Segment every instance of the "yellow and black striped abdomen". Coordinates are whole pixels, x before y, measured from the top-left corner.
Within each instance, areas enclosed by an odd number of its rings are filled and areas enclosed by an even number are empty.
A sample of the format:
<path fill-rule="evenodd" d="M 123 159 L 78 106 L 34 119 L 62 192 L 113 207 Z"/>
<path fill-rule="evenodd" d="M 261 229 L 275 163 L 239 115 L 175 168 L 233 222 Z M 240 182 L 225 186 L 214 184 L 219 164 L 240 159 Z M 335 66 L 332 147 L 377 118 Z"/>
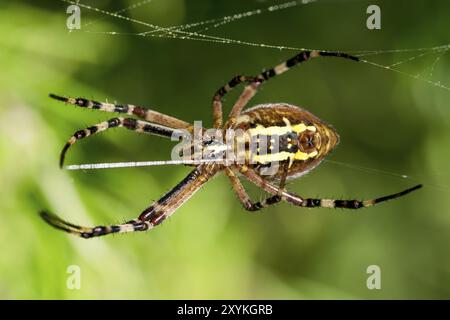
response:
<path fill-rule="evenodd" d="M 293 178 L 303 175 L 318 165 L 324 158 L 338 143 L 339 137 L 334 129 L 309 112 L 296 106 L 281 104 L 258 105 L 246 111 L 238 118 L 234 129 L 240 129 L 245 132 L 248 139 L 246 160 L 250 166 L 258 170 L 271 165 L 276 162 L 280 164 L 288 163 L 288 178 Z M 279 178 L 283 169 L 281 165 L 278 171 L 272 178 Z"/>

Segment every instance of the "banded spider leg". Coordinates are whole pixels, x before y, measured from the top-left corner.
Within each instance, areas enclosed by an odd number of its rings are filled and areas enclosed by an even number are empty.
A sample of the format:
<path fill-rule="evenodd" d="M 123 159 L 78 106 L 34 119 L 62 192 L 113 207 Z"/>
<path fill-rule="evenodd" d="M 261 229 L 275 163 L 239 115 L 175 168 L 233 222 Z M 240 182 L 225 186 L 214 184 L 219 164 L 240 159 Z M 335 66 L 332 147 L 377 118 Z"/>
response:
<path fill-rule="evenodd" d="M 72 136 L 67 142 L 63 148 L 60 155 L 60 161 L 59 163 L 61 168 L 63 167 L 65 156 L 69 148 L 79 140 L 85 138 L 89 137 L 106 130 L 113 128 L 119 127 L 123 127 L 129 130 L 134 131 L 140 133 L 145 133 L 162 137 L 171 138 L 174 133 L 177 129 L 175 129 L 161 125 L 156 124 L 141 120 L 137 120 L 133 118 L 129 118 L 117 117 L 100 123 L 89 127 L 85 129 L 76 131 Z"/>
<path fill-rule="evenodd" d="M 79 226 L 65 221 L 57 216 L 46 211 L 39 213 L 44 220 L 54 227 L 80 237 L 87 238 L 102 236 L 114 233 L 124 233 L 150 230 L 161 223 L 183 204 L 201 188 L 206 182 L 212 178 L 217 171 L 211 167 L 200 165 L 192 171 L 177 185 L 157 201 L 143 211 L 138 218 L 119 225 L 112 225 L 91 227 Z"/>
<path fill-rule="evenodd" d="M 421 183 L 412 187 L 397 193 L 392 194 L 373 199 L 365 200 L 354 200 L 326 199 L 303 198 L 294 193 L 283 190 L 267 181 L 251 168 L 244 165 L 236 167 L 248 180 L 265 191 L 274 195 L 278 195 L 281 194 L 281 200 L 282 200 L 297 206 L 312 208 L 314 207 L 333 208 L 358 209 L 372 206 L 376 204 L 397 198 L 405 195 L 422 187 Z M 273 202 L 271 203 L 267 203 L 267 205 L 277 203 Z M 243 192 L 240 190 L 234 189 L 238 192 Z"/>
<path fill-rule="evenodd" d="M 229 115 L 229 118 L 225 126 L 227 128 L 233 127 L 233 126 L 241 112 L 256 93 L 259 86 L 264 82 L 276 76 L 286 72 L 293 67 L 302 63 L 312 58 L 321 57 L 335 57 L 359 61 L 359 58 L 340 52 L 336 52 L 312 50 L 313 51 L 304 50 L 293 57 L 279 64 L 274 67 L 263 72 L 256 76 L 243 76 L 239 75 L 234 77 L 226 84 L 217 90 L 213 97 L 213 106 L 214 128 L 222 128 L 223 110 L 222 103 L 224 96 L 241 83 L 247 84 L 240 96 L 234 105 Z"/>

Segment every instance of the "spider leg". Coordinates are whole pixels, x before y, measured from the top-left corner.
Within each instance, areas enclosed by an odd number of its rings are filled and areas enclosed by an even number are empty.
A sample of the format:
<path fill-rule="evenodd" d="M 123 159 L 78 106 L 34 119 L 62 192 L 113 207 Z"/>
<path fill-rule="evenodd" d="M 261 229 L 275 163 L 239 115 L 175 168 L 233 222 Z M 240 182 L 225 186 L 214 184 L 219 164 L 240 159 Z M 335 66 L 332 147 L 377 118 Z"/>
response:
<path fill-rule="evenodd" d="M 249 83 L 244 89 L 241 95 L 236 102 L 231 111 L 227 122 L 226 127 L 232 127 L 236 122 L 241 112 L 256 93 L 260 85 L 264 82 L 291 69 L 291 68 L 312 58 L 323 56 L 324 57 L 337 57 L 355 61 L 359 61 L 359 58 L 349 55 L 345 53 L 313 50 L 312 51 L 304 50 L 293 57 L 283 62 L 268 70 L 264 71 L 255 77 L 246 77 L 244 81 L 237 82 L 239 83 L 245 82 Z M 227 91 L 224 90 L 225 93 L 231 90 L 232 86 L 227 86 L 231 89 Z"/>
<path fill-rule="evenodd" d="M 266 70 L 261 73 L 256 77 L 259 81 L 263 82 L 269 79 L 286 72 L 295 66 L 309 60 L 309 59 L 319 57 L 335 57 L 347 59 L 355 61 L 359 61 L 359 58 L 345 53 L 340 52 L 336 52 L 313 50 L 303 50 L 293 57 L 281 63 L 270 69 Z"/>
<path fill-rule="evenodd" d="M 222 126 L 223 118 L 223 114 L 222 107 L 223 97 L 235 87 L 242 83 L 247 83 L 255 81 L 255 77 L 238 75 L 234 77 L 228 82 L 223 86 L 216 91 L 213 97 L 213 112 L 214 128 L 219 128 Z"/>
<path fill-rule="evenodd" d="M 354 209 L 358 209 L 372 206 L 376 204 L 403 196 L 422 187 L 420 184 L 407 189 L 400 192 L 368 200 L 351 200 L 329 199 L 302 198 L 294 193 L 285 191 L 267 181 L 259 175 L 252 169 L 245 166 L 239 166 L 240 172 L 250 181 L 256 185 L 270 193 L 278 195 L 281 194 L 281 199 L 297 206 L 313 208 L 314 207 L 337 208 Z"/>
<path fill-rule="evenodd" d="M 165 195 L 142 212 L 138 219 L 131 220 L 123 224 L 115 225 L 90 227 L 78 226 L 63 220 L 55 215 L 45 211 L 41 212 L 40 215 L 47 223 L 56 228 L 83 238 L 89 238 L 107 235 L 114 233 L 124 233 L 142 231 L 146 231 L 153 228 L 161 223 L 192 196 L 197 191 L 217 172 L 213 171 L 206 171 L 200 166 L 195 169 L 184 179 Z"/>
<path fill-rule="evenodd" d="M 284 189 L 286 181 L 288 170 L 288 162 L 284 162 L 284 170 L 282 175 L 280 181 L 277 194 L 270 197 L 267 197 L 261 201 L 256 202 L 252 202 L 248 194 L 239 179 L 234 172 L 230 167 L 225 167 L 225 172 L 229 178 L 234 191 L 238 197 L 240 201 L 246 210 L 251 211 L 257 211 L 270 205 L 278 204 L 282 199 L 282 192 Z"/>
<path fill-rule="evenodd" d="M 124 113 L 122 114 L 132 115 L 144 120 L 177 129 L 186 129 L 191 130 L 192 126 L 186 122 L 173 117 L 146 108 L 128 104 L 115 104 L 95 101 L 79 97 L 79 98 L 66 97 L 53 94 L 48 95 L 54 99 L 70 104 L 85 108 L 107 112 Z"/>
<path fill-rule="evenodd" d="M 170 138 L 176 130 L 168 127 L 156 124 L 151 123 L 144 121 L 131 118 L 125 118 L 120 117 L 116 118 L 113 118 L 82 130 L 76 131 L 68 141 L 65 145 L 61 152 L 60 157 L 60 167 L 62 167 L 64 163 L 65 155 L 68 150 L 76 141 L 93 135 L 111 128 L 120 127 L 124 127 L 130 130 L 141 133 L 145 133 L 165 137 Z"/>
<path fill-rule="evenodd" d="M 69 233 L 83 238 L 88 238 L 110 234 L 115 233 L 124 233 L 138 231 L 142 231 L 139 229 L 149 228 L 149 222 L 144 222 L 136 220 L 132 220 L 126 223 L 122 224 L 105 226 L 89 227 L 75 225 L 66 221 L 55 215 L 46 211 L 42 211 L 39 213 L 42 219 L 55 228 Z"/>
<path fill-rule="evenodd" d="M 233 170 L 228 167 L 224 169 L 230 180 L 231 186 L 232 184 L 233 189 L 238 197 L 244 208 L 249 211 L 257 211 L 270 205 L 273 205 L 278 203 L 282 200 L 280 195 L 275 195 L 266 198 L 261 201 L 253 202 L 242 184 L 239 179 L 233 171 Z"/>

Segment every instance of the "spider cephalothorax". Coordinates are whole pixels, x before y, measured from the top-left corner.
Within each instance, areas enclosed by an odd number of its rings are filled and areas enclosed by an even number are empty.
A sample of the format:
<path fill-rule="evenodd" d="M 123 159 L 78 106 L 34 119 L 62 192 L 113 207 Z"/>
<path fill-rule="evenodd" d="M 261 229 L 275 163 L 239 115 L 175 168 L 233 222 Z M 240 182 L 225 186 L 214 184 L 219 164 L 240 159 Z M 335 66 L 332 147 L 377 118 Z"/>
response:
<path fill-rule="evenodd" d="M 418 185 L 401 192 L 370 200 L 344 200 L 304 198 L 285 190 L 286 179 L 299 177 L 317 166 L 339 142 L 339 137 L 334 129 L 306 110 L 284 103 L 259 105 L 242 112 L 263 82 L 287 71 L 292 67 L 314 57 L 325 56 L 338 57 L 358 61 L 358 58 L 343 53 L 322 51 L 303 51 L 292 58 L 256 76 L 236 76 L 216 92 L 213 98 L 214 128 L 224 134 L 231 130 L 243 133 L 242 148 L 237 153 L 236 161 L 215 162 L 198 164 L 181 182 L 165 195 L 142 212 L 137 219 L 118 225 L 83 227 L 66 222 L 54 215 L 44 211 L 40 215 L 52 226 L 84 238 L 89 238 L 108 234 L 150 230 L 168 217 L 208 181 L 219 172 L 224 172 L 229 178 L 234 190 L 246 210 L 253 211 L 283 201 L 302 207 L 317 207 L 359 209 L 402 196 L 422 186 Z M 117 117 L 76 132 L 64 146 L 60 159 L 60 165 L 63 165 L 65 154 L 70 147 L 78 140 L 114 127 L 124 127 L 131 130 L 170 138 L 182 129 L 190 134 L 194 132 L 193 126 L 186 122 L 152 110 L 132 105 L 122 105 L 99 102 L 82 98 L 68 98 L 51 94 L 52 98 L 81 107 L 125 114 L 142 119 Z M 222 97 L 241 83 L 245 84 L 244 90 L 232 108 L 227 121 L 223 124 L 222 109 Z M 238 177 L 238 173 L 271 195 L 263 201 L 252 202 Z M 209 153 L 216 154 L 228 148 L 226 144 L 207 139 L 202 145 Z M 233 142 L 230 149 L 238 149 Z"/>

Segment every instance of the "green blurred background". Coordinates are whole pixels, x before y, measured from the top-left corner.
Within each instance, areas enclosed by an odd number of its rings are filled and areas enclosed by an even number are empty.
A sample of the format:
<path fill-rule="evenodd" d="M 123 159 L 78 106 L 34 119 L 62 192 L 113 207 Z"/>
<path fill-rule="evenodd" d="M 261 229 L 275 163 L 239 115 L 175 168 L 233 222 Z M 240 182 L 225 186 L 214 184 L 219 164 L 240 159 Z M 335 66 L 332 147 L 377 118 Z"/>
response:
<path fill-rule="evenodd" d="M 290 299 L 323 298 L 450 298 L 450 210 L 446 201 L 450 193 L 449 172 L 450 150 L 450 91 L 393 71 L 337 59 L 314 60 L 266 84 L 252 102 L 286 102 L 303 106 L 337 128 L 342 142 L 329 159 L 346 164 L 325 163 L 304 178 L 289 184 L 290 189 L 306 196 L 349 198 L 373 197 L 396 192 L 422 181 L 426 187 L 404 198 L 357 212 L 321 209 L 307 210 L 282 204 L 254 215 L 243 210 L 224 175 L 210 182 L 163 225 L 150 232 L 106 237 L 87 241 L 54 230 L 41 221 L 36 213 L 44 207 L 75 223 L 90 225 L 122 222 L 135 216 L 190 172 L 182 166 L 69 172 L 58 169 L 59 150 L 74 131 L 110 118 L 114 115 L 75 108 L 48 99 L 49 92 L 147 106 L 188 121 L 203 120 L 206 127 L 211 126 L 211 98 L 214 91 L 236 74 L 254 74 L 294 55 L 295 51 L 177 39 L 103 34 L 110 31 L 133 34 L 149 30 L 149 28 L 81 8 L 82 30 L 69 33 L 66 27 L 67 3 L 56 1 L 2 1 L 0 5 L 0 222 L 0 299 L 87 299 L 258 298 Z M 251 42 L 342 51 L 404 49 L 432 47 L 449 43 L 449 1 L 403 1 L 321 1 L 235 21 L 204 33 Z M 81 163 L 169 159 L 173 142 L 117 129 L 78 143 L 68 154 L 67 163 Z M 122 15 L 163 26 L 179 25 L 267 7 L 280 1 L 154 0 Z M 423 77 L 450 87 L 449 53 L 436 62 L 436 51 L 410 52 L 369 55 L 367 59 L 386 66 L 413 57 L 418 57 L 396 67 L 412 76 L 423 71 Z M 382 30 L 366 29 L 367 5 L 379 4 L 382 15 Z M 80 1 L 111 13 L 137 1 Z M 367 266 L 378 265 L 381 269 L 381 290 L 367 290 Z M 68 265 L 81 267 L 81 290 L 69 290 L 66 285 Z M 409 179 L 372 170 L 373 169 L 411 175 Z M 247 184 L 256 199 L 264 193 Z M 237 93 L 227 99 L 228 108 Z M 355 165 L 371 169 L 361 171 Z"/>

